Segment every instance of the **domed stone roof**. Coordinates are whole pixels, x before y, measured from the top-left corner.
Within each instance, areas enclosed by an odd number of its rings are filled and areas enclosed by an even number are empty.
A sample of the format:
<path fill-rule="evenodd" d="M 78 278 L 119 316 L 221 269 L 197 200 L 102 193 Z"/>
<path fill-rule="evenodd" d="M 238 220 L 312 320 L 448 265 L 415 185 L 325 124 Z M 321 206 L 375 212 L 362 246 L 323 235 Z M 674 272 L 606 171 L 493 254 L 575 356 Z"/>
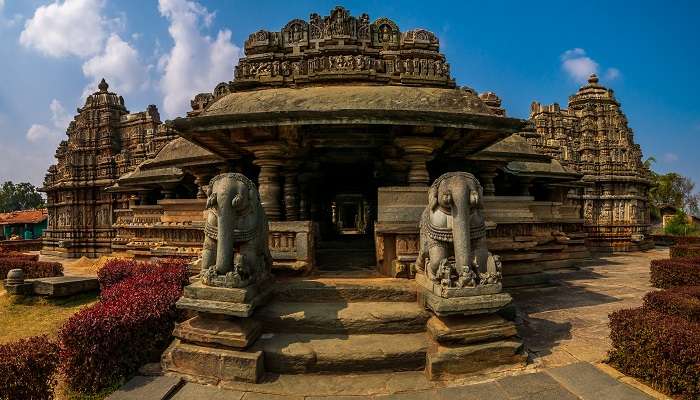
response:
<path fill-rule="evenodd" d="M 106 107 L 115 108 L 123 111 L 128 112 L 125 106 L 123 97 L 108 91 L 109 87 L 104 77 L 98 85 L 99 90 L 88 96 L 85 104 L 83 108 L 78 110 L 79 113 L 87 109 L 100 108 Z"/>

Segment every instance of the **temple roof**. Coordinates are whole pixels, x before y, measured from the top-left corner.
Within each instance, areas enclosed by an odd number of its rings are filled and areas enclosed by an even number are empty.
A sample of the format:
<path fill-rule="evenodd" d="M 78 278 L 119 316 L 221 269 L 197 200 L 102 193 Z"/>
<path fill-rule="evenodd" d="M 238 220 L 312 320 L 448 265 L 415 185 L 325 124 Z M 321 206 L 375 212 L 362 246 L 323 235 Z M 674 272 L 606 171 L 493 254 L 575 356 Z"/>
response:
<path fill-rule="evenodd" d="M 190 142 L 183 138 L 179 137 L 174 139 L 167 144 L 158 152 L 154 158 L 148 159 L 138 166 L 141 170 L 154 169 L 159 167 L 172 166 L 182 167 L 182 166 L 198 164 L 209 165 L 214 162 L 222 160 L 208 151 L 195 144 Z"/>
<path fill-rule="evenodd" d="M 483 103 L 472 90 L 432 88 L 427 87 L 340 85 L 338 86 L 319 86 L 294 89 L 290 88 L 283 88 L 231 93 L 217 100 L 200 115 L 205 116 L 268 113 L 288 113 L 337 112 L 343 110 L 380 111 L 384 112 L 399 111 L 426 111 L 442 113 L 469 113 L 493 115 L 493 111 Z"/>

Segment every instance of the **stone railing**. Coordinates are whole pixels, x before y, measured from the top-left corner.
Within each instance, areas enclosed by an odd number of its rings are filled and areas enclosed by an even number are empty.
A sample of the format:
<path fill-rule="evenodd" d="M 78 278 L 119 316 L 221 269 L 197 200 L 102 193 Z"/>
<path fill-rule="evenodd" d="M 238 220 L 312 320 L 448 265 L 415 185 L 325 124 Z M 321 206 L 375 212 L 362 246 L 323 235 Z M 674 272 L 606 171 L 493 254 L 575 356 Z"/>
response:
<path fill-rule="evenodd" d="M 308 272 L 312 270 L 315 262 L 315 229 L 313 221 L 274 221 L 269 223 L 269 246 L 271 254 L 273 258 L 273 268 L 278 269 L 291 269 L 297 271 L 301 271 Z"/>

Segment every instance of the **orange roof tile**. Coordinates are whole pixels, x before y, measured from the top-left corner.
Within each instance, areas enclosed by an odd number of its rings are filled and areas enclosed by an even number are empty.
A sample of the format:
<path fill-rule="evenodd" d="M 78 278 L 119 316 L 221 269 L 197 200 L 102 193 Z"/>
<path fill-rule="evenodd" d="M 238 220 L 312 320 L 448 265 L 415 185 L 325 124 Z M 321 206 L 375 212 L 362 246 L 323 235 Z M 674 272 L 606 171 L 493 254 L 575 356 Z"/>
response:
<path fill-rule="evenodd" d="M 47 209 L 34 209 L 30 210 L 26 210 L 18 211 L 7 213 L 0 213 L 0 225 L 21 224 L 32 224 L 39 223 L 47 219 L 48 217 Z"/>

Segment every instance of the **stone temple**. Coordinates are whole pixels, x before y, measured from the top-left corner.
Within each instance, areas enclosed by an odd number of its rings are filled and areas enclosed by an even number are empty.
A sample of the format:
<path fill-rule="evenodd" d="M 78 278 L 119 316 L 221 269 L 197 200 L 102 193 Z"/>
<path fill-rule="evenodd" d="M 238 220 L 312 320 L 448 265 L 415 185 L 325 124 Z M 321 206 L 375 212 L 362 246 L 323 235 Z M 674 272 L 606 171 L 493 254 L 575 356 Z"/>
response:
<path fill-rule="evenodd" d="M 423 29 L 403 30 L 389 18 L 372 19 L 366 14 L 355 16 L 338 6 L 326 16 L 311 14 L 308 20 L 293 19 L 278 31 L 259 30 L 245 41 L 245 55 L 232 70 L 232 81 L 219 83 L 210 93 L 193 94 L 192 112 L 162 124 L 155 105 L 140 113 L 128 113 L 123 100 L 103 82 L 78 113 L 56 153 L 58 164 L 50 167 L 43 187 L 48 196 L 49 223 L 42 253 L 74 257 L 126 252 L 137 257 L 200 257 L 205 237 L 207 199 L 211 193 L 210 180 L 221 173 L 239 173 L 256 186 L 268 224 L 267 239 L 276 281 L 272 302 L 249 303 L 245 313 L 210 305 L 219 292 L 205 288 L 187 288 L 182 305 L 201 314 L 176 330 L 177 339 L 164 358 L 165 368 L 188 376 L 256 381 L 263 353 L 265 370 L 288 373 L 383 369 L 424 369 L 433 378 L 523 362 L 512 324 L 495 313 L 507 304 L 499 288 L 547 283 L 547 270 L 573 267 L 595 252 L 626 251 L 649 248 L 648 170 L 613 91 L 600 85 L 595 75 L 569 100 L 568 109 L 533 102 L 530 120 L 508 117 L 497 95 L 457 85 L 435 34 Z M 487 288 L 469 287 L 469 277 L 460 277 L 464 290 L 445 277 L 442 293 L 423 277 L 430 274 L 416 262 L 421 252 L 421 216 L 428 203 L 430 186 L 443 177 L 463 176 L 472 188 L 470 234 L 475 249 L 489 249 L 489 276 L 497 276 Z M 396 363 L 365 358 L 352 366 L 336 364 L 330 355 L 337 344 L 329 337 L 303 336 L 312 333 L 339 334 L 396 358 Z M 401 334 L 406 346 L 388 349 L 375 334 Z M 223 376 L 227 357 L 255 374 Z M 193 364 L 196 357 L 217 359 L 204 372 Z M 256 340 L 262 329 L 288 342 Z M 225 309 L 235 322 L 211 317 Z M 414 333 L 427 331 L 434 342 L 430 345 Z M 479 357 L 494 358 L 494 363 L 474 363 Z M 295 319 L 301 309 L 309 320 Z"/>

